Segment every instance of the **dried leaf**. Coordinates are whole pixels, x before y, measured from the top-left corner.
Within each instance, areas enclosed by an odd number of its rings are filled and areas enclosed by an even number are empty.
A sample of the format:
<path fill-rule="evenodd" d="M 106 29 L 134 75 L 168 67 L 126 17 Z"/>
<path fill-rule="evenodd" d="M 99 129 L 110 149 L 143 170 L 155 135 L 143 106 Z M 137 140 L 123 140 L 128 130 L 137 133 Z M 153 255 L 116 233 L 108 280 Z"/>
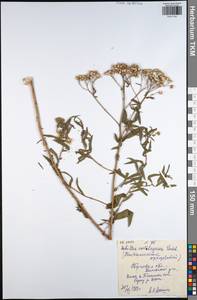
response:
<path fill-rule="evenodd" d="M 123 140 L 121 141 L 125 141 L 125 140 L 133 137 L 139 134 L 139 129 L 140 131 L 139 127 L 134 129 L 133 129 L 121 139 Z"/>
<path fill-rule="evenodd" d="M 38 164 L 43 170 L 44 168 L 39 161 Z"/>
<path fill-rule="evenodd" d="M 153 186 L 156 186 L 153 181 L 152 178 L 161 176 L 157 173 L 152 173 L 154 174 L 150 174 L 147 178 L 151 183 Z"/>
<path fill-rule="evenodd" d="M 53 150 L 55 149 L 50 148 L 49 151 L 53 154 L 57 161 L 57 163 L 59 159 L 57 153 Z"/>
<path fill-rule="evenodd" d="M 54 170 L 56 173 L 58 176 L 58 174 L 55 169 L 54 169 L 53 164 L 50 158 L 44 155 L 43 156 L 48 162 Z"/>
<path fill-rule="evenodd" d="M 122 116 L 122 122 L 125 124 L 127 124 L 128 119 L 126 110 L 124 108 Z"/>
<path fill-rule="evenodd" d="M 67 175 L 71 178 L 70 179 L 68 185 L 71 187 L 72 186 L 73 178 L 68 172 L 64 171 L 60 172 Z"/>
<path fill-rule="evenodd" d="M 74 117 L 74 122 L 83 129 L 84 128 L 82 120 L 77 116 L 79 115 L 75 116 Z"/>
<path fill-rule="evenodd" d="M 122 177 L 125 178 L 129 177 L 128 176 L 128 173 L 124 174 L 121 170 L 120 168 L 115 171 L 116 173 L 117 174 Z M 113 172 L 111 173 L 109 174 L 113 174 Z"/>
<path fill-rule="evenodd" d="M 127 197 L 126 196 L 126 194 L 124 193 L 119 194 L 114 196 L 114 201 L 113 206 L 114 208 L 117 207 L 122 199 L 123 198 Z M 112 207 L 112 203 L 108 203 L 106 206 L 107 209 L 111 209 Z"/>
<path fill-rule="evenodd" d="M 45 134 L 44 135 L 45 137 L 56 138 L 56 136 L 55 135 Z"/>
<path fill-rule="evenodd" d="M 139 188 L 139 192 L 140 191 L 147 196 L 148 196 L 148 193 L 146 191 L 148 190 L 144 188 Z"/>
<path fill-rule="evenodd" d="M 84 193 L 80 187 L 79 185 L 79 181 L 77 177 L 76 179 L 76 184 L 79 191 L 83 196 L 84 194 Z"/>
<path fill-rule="evenodd" d="M 116 133 L 114 133 L 114 138 L 117 143 L 119 143 L 119 139 Z"/>
<path fill-rule="evenodd" d="M 130 226 L 132 221 L 133 216 L 133 212 L 127 209 L 123 210 L 122 212 L 120 212 L 115 215 L 114 220 L 118 220 L 120 219 L 127 218 L 128 220 L 128 226 Z"/>
<path fill-rule="evenodd" d="M 118 149 L 118 146 L 114 146 L 116 147 L 112 147 L 111 150 L 114 150 Z"/>
<path fill-rule="evenodd" d="M 54 139 L 55 142 L 63 146 L 66 150 L 70 150 L 70 146 L 64 142 L 64 141 L 59 138 Z"/>

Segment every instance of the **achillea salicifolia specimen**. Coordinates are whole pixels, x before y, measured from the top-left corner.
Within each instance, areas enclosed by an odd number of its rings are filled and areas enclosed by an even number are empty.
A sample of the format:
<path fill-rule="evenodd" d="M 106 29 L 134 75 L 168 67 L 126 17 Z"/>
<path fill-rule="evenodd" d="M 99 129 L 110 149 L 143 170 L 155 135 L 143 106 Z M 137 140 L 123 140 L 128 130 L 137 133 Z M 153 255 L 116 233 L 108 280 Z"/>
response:
<path fill-rule="evenodd" d="M 162 95 L 164 87 L 173 88 L 172 80 L 159 69 L 142 69 L 139 65 L 135 64 L 130 65 L 123 63 L 118 63 L 111 66 L 111 68 L 102 74 L 96 70 L 92 70 L 84 74 L 75 77 L 81 88 L 86 91 L 116 125 L 117 131 L 113 133 L 115 146 L 111 149 L 114 154 L 114 164 L 111 168 L 107 167 L 93 156 L 93 136 L 89 130 L 84 124 L 81 118 L 77 115 L 72 116 L 66 120 L 62 117 L 55 118 L 56 126 L 56 132 L 52 134 L 45 134 L 42 127 L 39 109 L 37 101 L 32 77 L 28 77 L 24 78 L 24 83 L 30 87 L 31 93 L 36 115 L 36 120 L 40 136 L 40 140 L 43 144 L 45 154 L 43 155 L 67 191 L 76 203 L 78 211 L 93 224 L 102 235 L 111 241 L 113 224 L 118 220 L 126 218 L 130 227 L 134 213 L 130 210 L 121 207 L 129 202 L 136 193 L 142 193 L 147 196 L 150 187 L 159 187 L 168 188 L 176 186 L 168 182 L 173 178 L 169 174 L 169 170 L 170 166 L 163 166 L 161 170 L 151 174 L 146 174 L 146 168 L 148 161 L 148 156 L 152 149 L 152 144 L 154 140 L 160 133 L 157 128 L 147 127 L 142 125 L 141 114 L 143 105 L 145 101 L 152 101 L 158 94 Z M 111 179 L 111 196 L 108 203 L 85 193 L 79 182 L 78 177 L 74 178 L 69 172 L 69 170 L 62 169 L 62 162 L 67 152 L 72 150 L 72 133 L 76 130 L 80 131 L 81 147 L 75 152 L 77 156 L 77 162 L 81 163 L 85 160 L 90 160 L 95 163 L 96 167 L 101 167 L 104 171 L 108 173 Z M 120 92 L 121 104 L 121 109 L 119 113 L 119 119 L 117 119 L 107 110 L 98 97 L 96 83 L 104 77 L 111 79 L 118 88 Z M 129 156 L 123 164 L 130 164 L 132 172 L 124 172 L 120 164 L 121 149 L 127 141 L 135 137 L 140 146 L 142 159 Z M 108 218 L 99 218 L 98 222 L 87 209 L 82 201 L 85 197 L 90 201 L 94 201 L 95 205 L 103 205 L 104 212 L 108 211 Z M 49 140 L 54 142 L 59 148 L 58 152 L 54 147 L 49 146 Z M 132 149 L 128 149 L 130 154 Z"/>

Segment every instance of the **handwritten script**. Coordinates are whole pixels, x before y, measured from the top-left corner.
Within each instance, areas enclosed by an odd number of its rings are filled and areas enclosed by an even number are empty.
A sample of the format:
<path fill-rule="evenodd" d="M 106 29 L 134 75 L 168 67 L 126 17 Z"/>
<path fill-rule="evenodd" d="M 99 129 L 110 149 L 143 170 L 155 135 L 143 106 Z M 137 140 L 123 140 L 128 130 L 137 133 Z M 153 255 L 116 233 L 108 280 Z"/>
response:
<path fill-rule="evenodd" d="M 187 280 L 186 241 L 152 240 L 137 240 L 135 241 L 118 241 L 118 288 L 120 296 L 148 296 L 146 297 L 155 296 L 164 296 L 186 297 L 187 289 Z"/>

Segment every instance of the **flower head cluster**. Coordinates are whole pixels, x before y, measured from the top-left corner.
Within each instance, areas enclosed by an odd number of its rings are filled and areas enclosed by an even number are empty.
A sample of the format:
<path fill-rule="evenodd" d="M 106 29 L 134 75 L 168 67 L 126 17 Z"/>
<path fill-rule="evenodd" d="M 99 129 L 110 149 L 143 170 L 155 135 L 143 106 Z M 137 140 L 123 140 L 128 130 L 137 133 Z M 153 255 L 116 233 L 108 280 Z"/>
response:
<path fill-rule="evenodd" d="M 148 78 L 148 79 L 150 82 L 150 83 L 159 87 L 170 84 L 172 82 L 171 78 L 167 76 L 164 72 L 159 69 L 142 69 L 141 72 L 143 77 Z M 170 87 L 173 87 L 171 84 Z"/>
<path fill-rule="evenodd" d="M 140 72 L 140 68 L 139 65 L 135 64 L 130 65 L 123 63 L 119 63 L 112 65 L 110 69 L 103 73 L 106 75 L 113 76 L 111 75 L 119 74 L 123 76 L 123 75 L 127 75 L 136 77 L 138 76 Z"/>
<path fill-rule="evenodd" d="M 94 81 L 100 78 L 101 76 L 101 74 L 96 70 L 92 70 L 88 71 L 86 74 L 82 74 L 75 76 L 75 79 L 79 81 Z"/>
<path fill-rule="evenodd" d="M 110 76 L 114 78 L 115 75 L 121 75 L 128 84 L 129 86 L 131 78 L 132 77 L 140 77 L 145 80 L 144 81 L 145 85 L 150 86 L 148 87 L 158 88 L 166 86 L 167 86 L 171 88 L 175 87 L 173 86 L 171 78 L 167 76 L 164 72 L 159 69 L 155 68 L 156 69 L 151 69 L 147 68 L 143 69 L 137 64 L 116 63 L 116 64 L 111 65 L 111 68 L 104 72 L 104 75 Z M 89 84 L 93 85 L 95 81 L 101 77 L 101 73 L 100 73 L 96 70 L 90 70 L 85 74 L 81 74 L 76 76 L 75 79 L 80 83 L 84 81 L 86 85 Z M 158 93 L 162 93 L 161 91 Z"/>

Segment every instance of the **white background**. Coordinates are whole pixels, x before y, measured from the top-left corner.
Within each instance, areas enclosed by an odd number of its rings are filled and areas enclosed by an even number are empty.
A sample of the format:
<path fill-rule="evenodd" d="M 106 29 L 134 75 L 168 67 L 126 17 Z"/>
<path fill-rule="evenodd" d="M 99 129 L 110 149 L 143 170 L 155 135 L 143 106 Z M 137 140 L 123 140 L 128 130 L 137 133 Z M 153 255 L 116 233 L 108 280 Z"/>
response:
<path fill-rule="evenodd" d="M 186 72 L 186 23 L 185 16 L 186 4 L 183 0 L 183 16 L 169 18 L 161 15 L 162 3 L 154 2 L 126 4 L 110 3 L 2 3 L 2 48 L 3 98 L 3 198 L 4 270 L 4 298 L 105 297 L 117 297 L 117 272 L 116 239 L 186 239 Z M 151 172 L 159 171 L 164 165 L 171 164 L 171 174 L 178 187 L 171 189 L 152 189 L 147 197 L 139 194 L 126 205 L 134 212 L 133 224 L 128 229 L 126 220 L 117 222 L 114 232 L 114 241 L 109 241 L 104 239 L 89 222 L 76 211 L 74 204 L 42 157 L 41 144 L 36 144 L 39 138 L 35 123 L 32 105 L 28 88 L 22 84 L 22 78 L 31 74 L 34 78 L 45 132 L 50 133 L 54 130 L 54 117 L 61 116 L 66 118 L 74 114 L 80 114 L 94 136 L 94 155 L 108 166 L 113 166 L 113 155 L 109 150 L 113 143 L 113 134 L 114 128 L 111 121 L 85 92 L 81 90 L 74 78 L 76 74 L 83 73 L 90 69 L 97 69 L 102 72 L 109 68 L 111 64 L 116 62 L 138 63 L 145 68 L 159 67 L 174 80 L 175 90 L 166 89 L 164 95 L 144 105 L 143 122 L 159 129 L 162 133 L 156 140 L 149 158 Z M 108 203 L 110 195 L 110 181 L 107 174 L 90 162 L 85 162 L 75 168 L 70 166 L 70 171 L 79 174 L 81 184 L 88 193 L 99 197 Z M 117 117 L 118 107 L 117 88 L 107 77 L 101 86 L 104 104 Z M 38 160 L 44 167 L 43 171 L 38 165 Z"/>

